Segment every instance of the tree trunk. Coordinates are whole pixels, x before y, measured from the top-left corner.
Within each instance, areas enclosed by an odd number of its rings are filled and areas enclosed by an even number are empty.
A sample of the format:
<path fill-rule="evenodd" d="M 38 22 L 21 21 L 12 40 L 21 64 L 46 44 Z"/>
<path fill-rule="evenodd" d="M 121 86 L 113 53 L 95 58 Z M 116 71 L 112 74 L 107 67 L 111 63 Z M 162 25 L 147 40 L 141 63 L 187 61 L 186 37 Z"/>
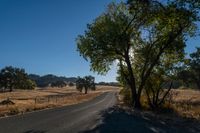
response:
<path fill-rule="evenodd" d="M 9 91 L 12 92 L 13 88 L 12 84 L 9 88 Z"/>
<path fill-rule="evenodd" d="M 196 83 L 199 90 L 200 90 L 200 80 L 199 82 L 197 81 Z"/>
<path fill-rule="evenodd" d="M 134 108 L 141 109 L 141 107 L 140 96 L 141 95 L 137 94 L 135 99 Z"/>
<path fill-rule="evenodd" d="M 85 94 L 87 94 L 87 90 L 89 89 L 85 88 Z"/>
<path fill-rule="evenodd" d="M 133 72 L 131 64 L 128 53 L 128 51 L 125 55 L 125 61 L 127 65 L 129 75 L 131 76 L 128 78 L 130 80 L 127 82 L 129 85 L 131 90 L 132 100 L 131 102 L 134 108 L 141 108 L 140 97 L 141 96 L 137 95 L 136 90 L 135 78 Z"/>

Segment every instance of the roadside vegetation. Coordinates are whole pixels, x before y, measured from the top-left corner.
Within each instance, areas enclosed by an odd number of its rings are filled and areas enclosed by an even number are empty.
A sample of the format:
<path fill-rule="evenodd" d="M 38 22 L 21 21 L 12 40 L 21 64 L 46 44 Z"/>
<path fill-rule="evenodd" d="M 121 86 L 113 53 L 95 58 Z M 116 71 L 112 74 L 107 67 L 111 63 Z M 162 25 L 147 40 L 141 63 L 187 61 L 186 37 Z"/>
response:
<path fill-rule="evenodd" d="M 92 23 L 88 24 L 84 34 L 77 37 L 77 49 L 83 58 L 90 61 L 90 66 L 92 70 L 101 74 L 106 74 L 111 68 L 112 64 L 117 63 L 118 67 L 118 75 L 117 79 L 123 88 L 120 93 L 123 97 L 124 102 L 128 104 L 131 108 L 138 109 L 148 108 L 154 111 L 164 111 L 166 107 L 168 110 L 172 108 L 176 110 L 180 109 L 177 103 L 174 101 L 175 97 L 179 97 L 179 95 L 175 96 L 174 89 L 184 86 L 199 90 L 200 76 L 200 48 L 196 48 L 195 52 L 191 53 L 189 59 L 185 52 L 186 42 L 187 38 L 192 38 L 199 35 L 198 25 L 200 18 L 199 13 L 200 5 L 200 1 L 174 0 L 168 0 L 165 2 L 157 0 L 153 1 L 147 0 L 143 1 L 137 0 L 127 0 L 129 1 L 117 3 L 113 2 L 108 5 L 107 10 L 94 20 Z M 194 105 L 190 102 L 186 103 L 192 108 L 191 109 L 199 106 L 199 101 Z M 197 118 L 200 112 L 196 111 Z"/>

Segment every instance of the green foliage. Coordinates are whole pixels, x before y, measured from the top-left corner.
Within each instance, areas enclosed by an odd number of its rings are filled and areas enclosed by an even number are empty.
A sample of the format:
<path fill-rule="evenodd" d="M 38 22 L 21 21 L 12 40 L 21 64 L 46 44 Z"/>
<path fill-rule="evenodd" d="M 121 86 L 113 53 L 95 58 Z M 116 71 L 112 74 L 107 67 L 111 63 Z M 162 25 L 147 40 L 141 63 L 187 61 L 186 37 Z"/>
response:
<path fill-rule="evenodd" d="M 0 72 L 0 80 L 1 78 L 0 83 L 1 89 L 9 89 L 11 92 L 14 88 L 17 89 L 34 89 L 36 85 L 35 82 L 29 79 L 27 74 L 26 74 L 24 69 L 16 68 L 15 68 L 11 66 L 3 68 Z"/>
<path fill-rule="evenodd" d="M 95 84 L 95 78 L 92 76 L 86 76 L 82 78 L 80 77 L 78 77 L 76 83 L 76 87 L 78 91 L 82 92 L 83 89 L 85 89 L 85 94 L 87 94 L 88 90 L 88 89 L 95 90 L 96 89 Z"/>
<path fill-rule="evenodd" d="M 108 7 L 107 11 L 102 15 L 95 19 L 95 20 L 92 24 L 88 24 L 87 29 L 84 35 L 79 35 L 77 39 L 77 46 L 78 50 L 83 57 L 88 60 L 90 60 L 91 65 L 91 69 L 98 72 L 98 73 L 103 74 L 107 72 L 110 68 L 111 64 L 117 59 L 121 58 L 122 50 L 126 48 L 127 46 L 127 42 L 128 36 L 131 36 L 132 31 L 125 33 L 123 36 L 125 37 L 120 37 L 130 20 L 132 15 L 128 12 L 126 5 L 122 3 L 118 5 L 111 3 Z M 120 54 L 115 54 L 118 53 Z"/>

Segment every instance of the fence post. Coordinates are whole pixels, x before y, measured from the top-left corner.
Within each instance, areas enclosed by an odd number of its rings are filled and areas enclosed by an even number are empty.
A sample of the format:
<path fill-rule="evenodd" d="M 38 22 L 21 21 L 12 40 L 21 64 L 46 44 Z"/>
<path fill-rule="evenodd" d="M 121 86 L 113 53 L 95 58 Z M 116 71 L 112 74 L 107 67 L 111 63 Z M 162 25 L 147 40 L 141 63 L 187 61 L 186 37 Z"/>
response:
<path fill-rule="evenodd" d="M 50 100 L 49 99 L 49 95 L 48 98 L 48 104 Z"/>
<path fill-rule="evenodd" d="M 37 102 L 37 97 L 35 97 L 35 106 Z"/>

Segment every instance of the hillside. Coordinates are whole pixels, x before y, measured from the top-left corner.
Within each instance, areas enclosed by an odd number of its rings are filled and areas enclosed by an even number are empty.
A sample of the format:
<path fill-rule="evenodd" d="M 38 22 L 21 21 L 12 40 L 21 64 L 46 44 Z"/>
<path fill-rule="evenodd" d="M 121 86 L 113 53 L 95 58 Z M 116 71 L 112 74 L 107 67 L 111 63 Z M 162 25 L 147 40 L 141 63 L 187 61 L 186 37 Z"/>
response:
<path fill-rule="evenodd" d="M 67 77 L 69 78 L 65 77 L 61 76 L 61 77 L 50 74 L 42 76 L 41 76 L 34 74 L 29 74 L 29 78 L 34 81 L 35 81 L 38 87 L 44 87 L 56 82 L 61 82 L 59 81 L 64 82 L 68 83 L 66 82 L 71 82 L 76 83 L 74 82 L 78 79 L 74 77 Z"/>

